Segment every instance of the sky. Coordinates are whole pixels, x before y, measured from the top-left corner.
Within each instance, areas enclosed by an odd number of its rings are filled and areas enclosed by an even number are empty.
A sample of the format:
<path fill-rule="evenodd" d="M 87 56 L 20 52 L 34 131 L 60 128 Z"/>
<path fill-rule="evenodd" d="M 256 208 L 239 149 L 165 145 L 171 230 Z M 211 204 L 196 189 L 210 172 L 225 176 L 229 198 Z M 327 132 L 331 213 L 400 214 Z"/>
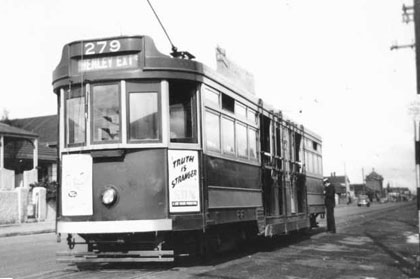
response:
<path fill-rule="evenodd" d="M 215 48 L 219 46 L 225 49 L 228 57 L 254 74 L 256 95 L 294 120 L 320 135 L 323 140 L 323 156 L 324 175 L 347 175 L 352 183 L 363 183 L 363 175 L 369 174 L 373 169 L 384 177 L 384 186 L 416 188 L 414 153 L 414 131 L 413 116 L 409 112 L 410 107 L 417 107 L 414 49 L 389 50 L 393 44 L 412 44 L 414 40 L 414 25 L 402 23 L 402 4 L 412 5 L 411 1 L 356 0 L 348 1 L 324 0 L 264 0 L 230 0 L 150 0 L 165 26 L 174 45 L 195 55 L 197 60 L 215 69 Z M 2 83 L 0 94 L 0 114 L 8 113 L 10 119 L 56 114 L 56 97 L 52 91 L 52 72 L 59 63 L 63 44 L 78 40 L 124 35 L 150 35 L 161 52 L 169 54 L 171 46 L 149 6 L 146 0 L 0 0 L 0 75 Z"/>

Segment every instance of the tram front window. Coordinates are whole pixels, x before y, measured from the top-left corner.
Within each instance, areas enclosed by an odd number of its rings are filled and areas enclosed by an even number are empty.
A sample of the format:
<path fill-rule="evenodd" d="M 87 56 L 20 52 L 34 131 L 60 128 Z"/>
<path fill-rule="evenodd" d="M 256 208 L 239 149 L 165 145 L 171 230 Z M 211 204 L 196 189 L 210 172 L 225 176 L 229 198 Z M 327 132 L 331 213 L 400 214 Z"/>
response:
<path fill-rule="evenodd" d="M 115 142 L 120 140 L 120 106 L 119 87 L 116 83 L 112 85 L 98 85 L 93 87 L 92 101 L 93 103 L 92 107 L 93 125 L 93 138 L 94 142 Z"/>
<path fill-rule="evenodd" d="M 155 92 L 134 92 L 129 94 L 129 136 L 130 140 L 159 140 L 159 129 L 158 106 L 158 94 Z"/>
<path fill-rule="evenodd" d="M 67 129 L 66 130 L 66 145 L 77 145 L 85 143 L 85 96 L 83 91 L 79 88 L 74 89 L 70 89 L 66 92 L 65 119 Z"/>

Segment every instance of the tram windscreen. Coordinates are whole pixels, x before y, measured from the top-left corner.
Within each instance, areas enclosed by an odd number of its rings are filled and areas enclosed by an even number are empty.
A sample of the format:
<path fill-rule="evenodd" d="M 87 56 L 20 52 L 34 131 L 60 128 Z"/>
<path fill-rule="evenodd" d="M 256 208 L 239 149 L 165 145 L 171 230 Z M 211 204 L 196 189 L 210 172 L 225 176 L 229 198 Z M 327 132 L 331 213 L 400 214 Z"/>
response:
<path fill-rule="evenodd" d="M 66 105 L 65 107 L 66 111 L 65 116 L 66 114 L 66 145 L 72 145 L 83 144 L 85 141 L 85 95 L 79 87 L 74 89 L 69 89 L 66 93 Z"/>
<path fill-rule="evenodd" d="M 158 94 L 155 92 L 134 92 L 129 94 L 129 132 L 130 140 L 155 140 L 159 139 L 159 130 L 158 107 Z"/>
<path fill-rule="evenodd" d="M 92 108 L 93 122 L 93 133 L 95 142 L 114 141 L 120 141 L 120 106 L 119 87 L 116 83 L 111 85 L 99 85 L 93 87 L 93 104 Z"/>

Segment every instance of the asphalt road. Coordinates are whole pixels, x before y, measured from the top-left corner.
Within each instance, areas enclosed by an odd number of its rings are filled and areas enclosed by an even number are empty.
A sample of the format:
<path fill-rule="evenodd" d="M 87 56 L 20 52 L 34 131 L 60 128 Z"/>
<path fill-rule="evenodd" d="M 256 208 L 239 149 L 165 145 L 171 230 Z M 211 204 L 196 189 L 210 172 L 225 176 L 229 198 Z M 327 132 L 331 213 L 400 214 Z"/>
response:
<path fill-rule="evenodd" d="M 0 278 L 121 278 L 221 278 L 225 279 L 246 278 L 395 278 L 404 278 L 417 277 L 413 271 L 414 257 L 418 251 L 417 226 L 417 211 L 415 202 L 388 204 L 374 204 L 369 208 L 361 208 L 354 206 L 336 208 L 337 234 L 326 234 L 323 227 L 325 220 L 320 221 L 321 228 L 312 231 L 306 235 L 283 236 L 275 239 L 253 242 L 234 251 L 216 257 L 206 262 L 202 262 L 192 259 L 177 264 L 164 264 L 108 265 L 80 271 L 73 265 L 55 263 L 55 251 L 66 250 L 66 243 L 56 243 L 55 233 L 0 238 Z"/>

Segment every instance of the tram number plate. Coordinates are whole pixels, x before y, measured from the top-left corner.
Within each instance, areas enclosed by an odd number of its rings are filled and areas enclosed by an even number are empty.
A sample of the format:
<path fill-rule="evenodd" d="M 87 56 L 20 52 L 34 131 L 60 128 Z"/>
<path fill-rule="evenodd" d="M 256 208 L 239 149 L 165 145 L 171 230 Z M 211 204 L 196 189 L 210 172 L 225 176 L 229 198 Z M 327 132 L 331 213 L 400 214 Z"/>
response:
<path fill-rule="evenodd" d="M 84 55 L 92 55 L 106 53 L 113 52 L 117 52 L 121 50 L 121 42 L 118 40 L 113 40 L 109 41 L 103 41 L 89 42 L 84 44 Z"/>

